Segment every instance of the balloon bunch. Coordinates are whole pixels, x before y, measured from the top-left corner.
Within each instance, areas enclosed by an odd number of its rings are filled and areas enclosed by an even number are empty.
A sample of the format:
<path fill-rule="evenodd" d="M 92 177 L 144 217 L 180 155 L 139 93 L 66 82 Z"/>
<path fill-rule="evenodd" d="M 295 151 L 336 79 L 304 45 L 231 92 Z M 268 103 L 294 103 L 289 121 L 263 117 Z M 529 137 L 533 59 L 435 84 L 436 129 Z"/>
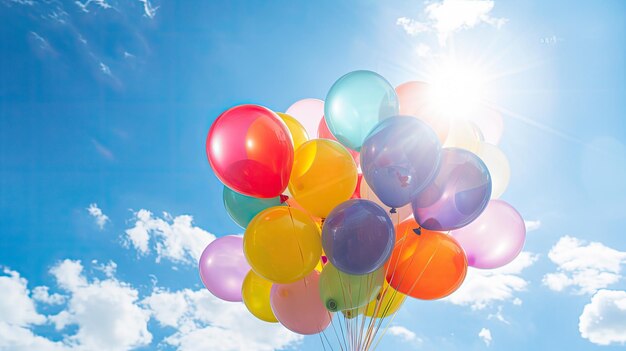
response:
<path fill-rule="evenodd" d="M 384 320 L 390 321 L 407 296 L 425 300 L 440 299 L 452 293 L 463 283 L 469 265 L 478 268 L 496 268 L 511 262 L 522 249 L 525 237 L 524 222 L 518 212 L 504 201 L 496 199 L 506 188 L 510 171 L 505 156 L 496 145 L 502 133 L 500 116 L 492 113 L 489 120 L 470 118 L 461 122 L 444 118 L 429 107 L 425 83 L 409 82 L 394 89 L 383 77 L 371 71 L 354 71 L 340 78 L 331 88 L 325 100 L 307 99 L 296 102 L 284 113 L 276 113 L 262 106 L 244 105 L 233 107 L 221 114 L 212 125 L 206 141 L 206 150 L 211 167 L 225 186 L 223 192 L 224 205 L 231 218 L 245 230 L 245 235 L 220 237 L 205 248 L 199 263 L 202 282 L 216 297 L 229 301 L 242 301 L 253 315 L 266 322 L 279 322 L 291 331 L 302 334 L 320 334 L 323 345 L 332 345 L 325 331 L 331 325 L 341 349 L 365 350 L 377 347 L 376 336 Z"/>

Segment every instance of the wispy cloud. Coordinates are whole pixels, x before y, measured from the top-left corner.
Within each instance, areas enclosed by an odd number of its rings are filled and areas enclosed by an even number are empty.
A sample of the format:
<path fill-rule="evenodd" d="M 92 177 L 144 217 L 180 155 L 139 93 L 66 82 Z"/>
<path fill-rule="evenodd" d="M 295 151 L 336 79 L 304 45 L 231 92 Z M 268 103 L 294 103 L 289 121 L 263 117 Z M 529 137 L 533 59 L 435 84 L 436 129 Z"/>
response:
<path fill-rule="evenodd" d="M 95 219 L 96 223 L 96 224 L 101 230 L 105 228 L 106 223 L 110 221 L 108 216 L 100 209 L 96 203 L 91 203 L 87 209 L 88 213 Z"/>
<path fill-rule="evenodd" d="M 543 284 L 555 291 L 562 291 L 569 287 L 575 287 L 574 294 L 592 294 L 617 282 L 621 279 L 621 266 L 626 263 L 626 252 L 622 252 L 606 246 L 598 242 L 588 243 L 575 237 L 564 236 L 552 247 L 548 255 L 551 261 L 557 265 L 557 271 L 543 276 Z"/>
<path fill-rule="evenodd" d="M 38 33 L 34 31 L 30 31 L 29 34 L 29 39 L 32 44 L 37 50 L 39 53 L 44 54 L 56 54 L 56 52 L 50 43 L 43 36 Z"/>
<path fill-rule="evenodd" d="M 582 337 L 590 341 L 595 344 L 602 345 L 618 344 L 622 345 L 626 344 L 626 291 L 614 290 L 599 290 L 592 298 L 589 304 L 585 306 L 579 320 L 579 331 Z"/>
<path fill-rule="evenodd" d="M 99 63 L 99 64 L 101 72 L 108 76 L 112 76 L 112 72 L 109 66 L 105 64 L 102 62 Z"/>
<path fill-rule="evenodd" d="M 149 18 L 152 19 L 155 17 L 156 13 L 160 6 L 153 6 L 150 0 L 139 0 L 143 5 L 144 11 L 144 15 Z"/>
<path fill-rule="evenodd" d="M 75 4 L 84 12 L 89 12 L 89 8 L 92 3 L 93 5 L 103 9 L 113 9 L 113 7 L 105 0 L 86 0 L 85 2 L 77 1 L 75 1 Z"/>
<path fill-rule="evenodd" d="M 430 3 L 426 6 L 421 16 L 422 20 L 413 19 L 406 17 L 401 17 L 397 19 L 396 24 L 402 27 L 407 34 L 414 36 L 423 33 L 432 32 L 436 33 L 441 46 L 445 46 L 448 38 L 455 32 L 472 28 L 480 24 L 486 24 L 498 28 L 502 27 L 508 20 L 504 18 L 495 17 L 491 15 L 493 9 L 495 4 L 493 0 L 444 0 Z"/>
<path fill-rule="evenodd" d="M 33 0 L 9 0 L 10 3 L 14 3 L 15 4 L 31 6 L 35 4 L 35 1 Z"/>
<path fill-rule="evenodd" d="M 110 161 L 115 160 L 115 156 L 112 151 L 101 143 L 94 139 L 92 139 L 92 143 L 99 154 Z"/>

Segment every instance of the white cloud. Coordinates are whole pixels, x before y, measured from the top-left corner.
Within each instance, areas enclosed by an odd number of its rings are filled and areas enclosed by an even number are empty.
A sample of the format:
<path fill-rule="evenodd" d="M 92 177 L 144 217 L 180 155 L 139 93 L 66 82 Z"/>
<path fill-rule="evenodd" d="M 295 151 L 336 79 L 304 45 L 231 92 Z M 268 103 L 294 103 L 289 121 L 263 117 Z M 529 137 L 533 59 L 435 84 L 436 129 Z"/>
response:
<path fill-rule="evenodd" d="M 153 317 L 163 326 L 172 327 L 177 331 L 163 341 L 181 351 L 212 350 L 218 351 L 237 350 L 252 350 L 267 351 L 295 346 L 304 338 L 299 335 L 295 334 L 278 324 L 273 324 L 262 322 L 251 315 L 244 305 L 221 301 L 204 289 L 194 291 L 189 289 L 173 292 L 157 289 L 142 302 L 151 310 Z"/>
<path fill-rule="evenodd" d="M 517 258 L 510 263 L 500 268 L 491 270 L 484 270 L 469 268 L 467 276 L 460 288 L 444 300 L 457 305 L 467 305 L 474 309 L 483 309 L 493 302 L 498 301 L 520 300 L 514 293 L 526 290 L 528 282 L 520 276 L 523 270 L 535 263 L 539 259 L 537 255 L 527 252 L 522 252 Z"/>
<path fill-rule="evenodd" d="M 499 28 L 507 22 L 507 19 L 494 17 L 490 15 L 495 5 L 493 0 L 444 0 L 430 3 L 425 8 L 424 13 L 425 21 L 420 21 L 404 17 L 399 18 L 395 23 L 404 29 L 407 34 L 412 35 L 433 31 L 437 33 L 440 45 L 444 46 L 449 36 L 456 31 L 469 29 L 483 23 Z"/>
<path fill-rule="evenodd" d="M 110 278 L 103 280 L 94 279 L 90 281 L 84 276 L 82 262 L 66 259 L 51 269 L 51 273 L 56 279 L 58 284 L 70 294 L 66 309 L 56 315 L 49 316 L 57 330 L 61 331 L 69 325 L 77 326 L 76 333 L 66 337 L 64 341 L 69 345 L 80 345 L 79 349 L 90 350 L 125 350 L 150 344 L 152 340 L 152 335 L 147 328 L 150 313 L 138 306 L 138 291 L 128 284 L 121 282 L 114 278 Z"/>
<path fill-rule="evenodd" d="M 537 230 L 541 227 L 541 221 L 539 220 L 525 220 L 524 223 L 525 223 L 526 231 L 529 232 Z"/>
<path fill-rule="evenodd" d="M 596 344 L 603 345 L 608 345 L 615 343 L 623 345 L 626 344 L 626 291 L 608 290 L 603 290 L 598 291 L 591 299 L 591 302 L 585 306 L 579 320 L 579 330 L 582 337 Z"/>
<path fill-rule="evenodd" d="M 2 297 L 0 300 L 0 321 L 10 325 L 23 326 L 34 324 L 43 324 L 47 319 L 36 311 L 34 301 L 29 297 L 30 292 L 27 288 L 27 281 L 14 271 L 4 268 L 0 277 L 0 290 L 2 293 Z"/>
<path fill-rule="evenodd" d="M 562 291 L 569 287 L 575 287 L 575 294 L 592 294 L 598 290 L 606 287 L 617 282 L 621 279 L 621 265 L 626 263 L 626 253 L 608 247 L 598 242 L 588 243 L 582 240 L 568 236 L 564 236 L 553 246 L 548 255 L 551 261 L 558 266 L 556 272 L 544 275 L 543 280 L 544 285 L 555 291 Z"/>
<path fill-rule="evenodd" d="M 193 218 L 188 215 L 184 215 L 173 217 L 165 212 L 162 218 L 153 217 L 155 216 L 149 211 L 143 209 L 135 213 L 136 222 L 133 227 L 125 231 L 127 242 L 144 255 L 150 253 L 150 241 L 154 245 L 157 255 L 157 262 L 166 259 L 176 263 L 197 264 L 203 250 L 209 243 L 215 239 L 215 236 L 200 228 L 193 225 Z"/>
<path fill-rule="evenodd" d="M 252 316 L 243 304 L 220 301 L 205 289 L 195 290 L 186 289 L 172 292 L 157 287 L 146 297 L 140 298 L 138 290 L 114 277 L 115 270 L 104 270 L 107 279 L 88 277 L 80 261 L 64 260 L 50 270 L 58 285 L 68 293 L 66 297 L 56 294 L 50 294 L 49 287 L 38 287 L 33 290 L 33 299 L 27 287 L 27 281 L 16 272 L 6 269 L 0 275 L 0 289 L 4 297 L 0 300 L 0 350 L 25 351 L 85 351 L 89 350 L 122 351 L 154 345 L 148 323 L 151 317 L 162 326 L 174 329 L 159 342 L 181 351 L 212 350 L 218 351 L 245 350 L 269 351 L 296 347 L 303 340 L 302 336 L 291 332 L 279 324 L 265 323 Z M 31 327 L 51 323 L 61 335 L 60 341 L 54 341 L 34 333 Z M 59 313 L 48 317 L 36 311 L 36 302 L 66 303 Z M 97 272 L 103 267 L 116 267 L 115 263 L 95 266 Z M 68 325 L 76 328 L 67 329 Z"/>
<path fill-rule="evenodd" d="M 29 329 L 34 325 L 40 325 L 46 323 L 46 317 L 36 311 L 35 301 L 30 296 L 30 292 L 27 287 L 27 281 L 16 272 L 5 268 L 0 275 L 0 290 L 2 294 L 0 301 L 0 350 L 24 351 L 31 350 L 52 351 L 63 350 L 64 346 L 60 343 L 54 342 L 42 337 L 36 335 Z"/>
<path fill-rule="evenodd" d="M 38 286 L 33 289 L 32 293 L 32 297 L 35 301 L 43 303 L 50 305 L 57 305 L 61 304 L 65 302 L 65 296 L 61 295 L 57 293 L 50 294 L 48 286 Z"/>
<path fill-rule="evenodd" d="M 417 336 L 414 332 L 402 326 L 395 325 L 390 327 L 387 332 L 390 335 L 395 336 L 406 342 L 415 344 L 420 345 L 423 343 L 423 340 Z"/>
<path fill-rule="evenodd" d="M 87 210 L 90 215 L 95 218 L 96 223 L 101 230 L 104 229 L 105 224 L 110 221 L 108 216 L 100 209 L 96 203 L 91 203 L 87 209 Z"/>
<path fill-rule="evenodd" d="M 420 33 L 431 31 L 431 27 L 428 25 L 412 19 L 405 17 L 399 17 L 396 22 L 397 25 L 402 27 L 407 34 L 412 35 L 416 35 Z"/>
<path fill-rule="evenodd" d="M 490 346 L 491 343 L 493 339 L 492 340 L 492 335 L 490 329 L 484 328 L 482 328 L 478 334 L 478 335 L 485 344 L 486 346 Z"/>

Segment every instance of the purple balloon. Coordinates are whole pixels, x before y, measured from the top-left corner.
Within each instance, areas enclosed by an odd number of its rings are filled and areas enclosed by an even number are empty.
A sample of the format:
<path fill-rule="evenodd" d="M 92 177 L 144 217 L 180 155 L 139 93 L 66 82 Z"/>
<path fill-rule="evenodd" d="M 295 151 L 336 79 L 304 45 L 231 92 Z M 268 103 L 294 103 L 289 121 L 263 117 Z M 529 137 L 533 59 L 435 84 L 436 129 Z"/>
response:
<path fill-rule="evenodd" d="M 345 273 L 359 275 L 373 272 L 382 266 L 390 256 L 395 240 L 395 231 L 392 221 L 385 210 L 371 200 L 355 199 L 346 201 L 334 208 L 325 220 L 322 230 L 322 244 L 327 258 L 336 268 Z"/>
<path fill-rule="evenodd" d="M 398 208 L 406 205 L 431 183 L 437 173 L 440 162 L 441 145 L 435 132 L 425 123 L 413 117 L 395 116 L 381 121 L 368 135 L 361 148 L 360 159 L 364 177 L 367 183 L 380 200 L 386 205 L 393 208 Z"/>
<path fill-rule="evenodd" d="M 523 218 L 512 206 L 501 200 L 491 200 L 482 214 L 474 221 L 465 227 L 452 231 L 451 235 L 456 239 L 465 251 L 469 265 L 476 268 L 491 269 L 503 266 L 511 262 L 522 251 L 525 240 L 526 230 Z"/>
<path fill-rule="evenodd" d="M 241 292 L 243 281 L 250 269 L 250 267 L 244 255 L 243 248 L 243 238 L 239 236 L 230 235 L 218 238 L 209 244 L 204 250 L 199 261 L 199 267 L 201 279 L 205 287 L 215 296 L 223 300 L 234 302 L 242 302 L 242 297 Z"/>
<path fill-rule="evenodd" d="M 457 229 L 465 226 L 470 223 L 482 213 L 490 199 L 492 186 L 490 174 L 484 162 L 476 155 L 466 150 L 458 148 L 443 148 L 441 155 L 441 164 L 439 172 L 432 183 L 413 200 L 412 205 L 415 220 L 425 229 L 439 231 L 445 231 Z"/>

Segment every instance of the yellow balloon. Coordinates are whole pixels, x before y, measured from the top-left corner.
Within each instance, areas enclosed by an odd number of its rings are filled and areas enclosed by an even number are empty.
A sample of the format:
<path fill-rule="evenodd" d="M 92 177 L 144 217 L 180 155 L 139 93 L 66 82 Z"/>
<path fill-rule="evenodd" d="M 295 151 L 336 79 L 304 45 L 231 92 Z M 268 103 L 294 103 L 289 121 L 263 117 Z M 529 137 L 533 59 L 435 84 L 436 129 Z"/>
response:
<path fill-rule="evenodd" d="M 373 317 L 380 318 L 390 316 L 398 310 L 404 301 L 406 295 L 399 292 L 394 289 L 385 281 L 382 289 L 377 298 L 371 301 L 367 306 L 363 308 L 363 314 L 369 317 Z M 378 310 L 376 304 L 378 303 L 379 305 Z"/>
<path fill-rule="evenodd" d="M 277 206 L 266 209 L 255 216 L 249 223 L 244 235 L 244 252 L 249 264 L 258 275 L 272 282 L 284 284 L 294 282 L 303 278 L 313 271 L 321 257 L 322 248 L 319 228 L 310 216 L 299 210 L 285 206 Z"/>
<path fill-rule="evenodd" d="M 272 285 L 272 283 L 256 274 L 253 270 L 250 270 L 243 281 L 242 290 L 242 298 L 244 303 L 247 308 L 253 315 L 261 320 L 272 323 L 278 322 L 271 308 L 270 301 L 270 296 Z"/>
<path fill-rule="evenodd" d="M 452 147 L 462 148 L 475 153 L 477 152 L 483 139 L 480 129 L 472 122 L 466 120 L 458 119 L 452 121 L 450 127 L 448 135 L 443 147 L 449 148 Z"/>
<path fill-rule="evenodd" d="M 314 139 L 303 144 L 295 153 L 291 177 L 289 181 L 289 189 L 297 203 L 314 216 L 324 218 L 339 204 L 351 198 L 355 190 L 357 182 L 357 169 L 355 163 L 347 149 L 337 142 L 326 139 Z"/>
<path fill-rule="evenodd" d="M 278 115 L 283 121 L 287 126 L 292 137 L 294 148 L 296 150 L 304 143 L 309 140 L 308 134 L 302 125 L 295 118 L 290 115 L 283 113 L 277 112 Z"/>
<path fill-rule="evenodd" d="M 509 162 L 505 154 L 497 146 L 484 142 L 482 142 L 476 153 L 484 162 L 488 169 L 492 180 L 492 189 L 491 198 L 495 199 L 500 197 L 504 193 L 508 186 L 510 178 L 510 169 Z"/>

